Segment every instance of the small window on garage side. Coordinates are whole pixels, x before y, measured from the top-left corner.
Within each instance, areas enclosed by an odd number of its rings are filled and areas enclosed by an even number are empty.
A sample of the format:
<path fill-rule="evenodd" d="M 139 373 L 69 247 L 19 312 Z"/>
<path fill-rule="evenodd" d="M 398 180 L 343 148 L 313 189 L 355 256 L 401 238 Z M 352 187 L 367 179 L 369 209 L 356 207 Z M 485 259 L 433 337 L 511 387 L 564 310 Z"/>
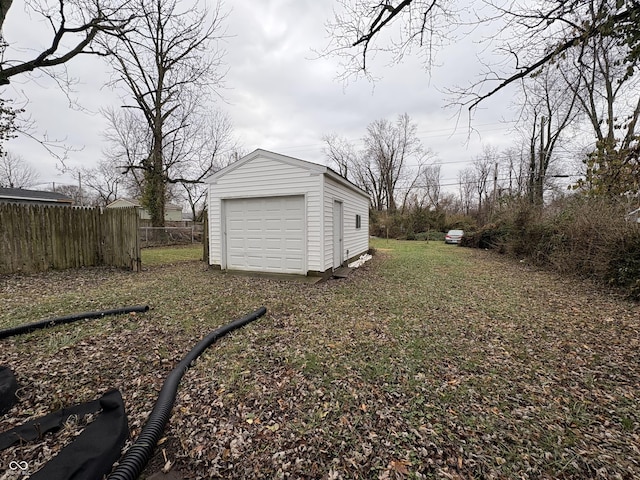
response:
<path fill-rule="evenodd" d="M 361 215 L 356 215 L 356 229 L 360 229 L 361 227 Z"/>

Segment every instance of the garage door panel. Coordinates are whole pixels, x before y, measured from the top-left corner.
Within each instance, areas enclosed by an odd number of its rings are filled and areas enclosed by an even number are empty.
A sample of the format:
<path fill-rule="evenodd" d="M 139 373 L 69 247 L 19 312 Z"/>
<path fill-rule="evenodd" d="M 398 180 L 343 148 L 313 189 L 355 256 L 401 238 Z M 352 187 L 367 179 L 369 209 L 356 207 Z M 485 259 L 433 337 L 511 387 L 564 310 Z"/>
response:
<path fill-rule="evenodd" d="M 246 249 L 256 249 L 261 250 L 262 248 L 263 240 L 260 238 L 247 238 L 244 243 Z"/>
<path fill-rule="evenodd" d="M 241 270 L 266 271 L 280 273 L 305 273 L 305 248 L 305 205 L 303 196 L 287 196 L 225 200 L 227 268 Z"/>
<path fill-rule="evenodd" d="M 258 231 L 262 230 L 262 225 L 263 221 L 259 218 L 247 218 L 243 223 L 243 225 L 245 225 L 247 229 L 251 230 L 252 229 Z"/>
<path fill-rule="evenodd" d="M 267 231 L 273 231 L 278 232 L 282 231 L 282 219 L 278 218 L 279 219 L 275 219 L 267 218 L 263 221 L 264 227 Z"/>
<path fill-rule="evenodd" d="M 282 245 L 284 249 L 288 250 L 290 249 L 303 250 L 304 246 L 304 244 L 301 240 L 289 238 L 284 240 Z"/>
<path fill-rule="evenodd" d="M 278 254 L 276 255 L 281 256 L 282 246 L 281 241 L 278 239 L 267 239 L 264 243 L 264 247 L 265 251 L 271 255 Z"/>

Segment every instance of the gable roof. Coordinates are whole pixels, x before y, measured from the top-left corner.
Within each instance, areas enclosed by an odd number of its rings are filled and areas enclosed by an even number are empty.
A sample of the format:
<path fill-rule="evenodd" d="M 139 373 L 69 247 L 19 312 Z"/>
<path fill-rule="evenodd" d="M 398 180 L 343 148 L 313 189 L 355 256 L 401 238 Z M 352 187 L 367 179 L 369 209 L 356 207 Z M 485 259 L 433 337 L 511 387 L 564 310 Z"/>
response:
<path fill-rule="evenodd" d="M 19 188 L 6 188 L 0 187 L 0 200 L 8 200 L 30 202 L 42 202 L 53 203 L 72 204 L 73 200 L 69 197 L 60 193 L 56 192 L 23 189 Z"/>
<path fill-rule="evenodd" d="M 123 197 L 121 197 L 109 203 L 106 207 L 108 208 L 112 206 L 117 203 L 118 204 L 129 204 L 129 206 L 136 207 L 141 207 L 141 206 L 140 202 L 134 199 L 127 198 Z"/>
<path fill-rule="evenodd" d="M 105 208 L 113 208 L 113 205 L 117 203 L 119 204 L 124 203 L 128 203 L 131 207 L 143 208 L 143 207 L 140 201 L 136 199 L 122 197 L 115 200 L 108 204 Z M 165 203 L 165 210 L 177 210 L 181 211 L 183 210 L 182 206 L 170 203 Z"/>
<path fill-rule="evenodd" d="M 362 195 L 369 198 L 369 194 L 353 183 L 340 175 L 328 167 L 297 158 L 284 155 L 262 149 L 257 149 L 233 163 L 207 177 L 204 182 L 210 184 L 216 184 L 217 180 L 229 173 L 259 157 L 264 157 L 294 166 L 304 169 L 316 174 L 322 174 L 327 176 Z"/>

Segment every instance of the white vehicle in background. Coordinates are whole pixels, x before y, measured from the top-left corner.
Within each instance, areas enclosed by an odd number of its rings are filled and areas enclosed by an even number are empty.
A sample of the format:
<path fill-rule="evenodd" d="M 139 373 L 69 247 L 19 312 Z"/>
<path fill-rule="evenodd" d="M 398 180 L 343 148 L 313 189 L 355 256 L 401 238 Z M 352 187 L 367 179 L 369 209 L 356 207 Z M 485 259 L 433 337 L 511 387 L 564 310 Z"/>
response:
<path fill-rule="evenodd" d="M 449 230 L 445 236 L 445 243 L 450 244 L 459 244 L 464 234 L 463 230 Z"/>

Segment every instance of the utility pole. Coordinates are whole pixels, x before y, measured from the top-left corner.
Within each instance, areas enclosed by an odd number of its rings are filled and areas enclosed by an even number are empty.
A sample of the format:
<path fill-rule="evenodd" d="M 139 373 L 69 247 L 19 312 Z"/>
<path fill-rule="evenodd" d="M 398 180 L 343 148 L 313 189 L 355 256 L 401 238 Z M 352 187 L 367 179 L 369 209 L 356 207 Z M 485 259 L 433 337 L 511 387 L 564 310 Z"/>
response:
<path fill-rule="evenodd" d="M 494 170 L 493 189 L 493 201 L 494 205 L 497 199 L 497 191 L 498 171 L 498 162 L 495 162 Z"/>
<path fill-rule="evenodd" d="M 491 209 L 491 213 L 495 212 L 497 199 L 497 192 L 498 170 L 498 163 L 496 160 L 494 167 L 493 189 L 492 196 Z"/>
<path fill-rule="evenodd" d="M 81 179 L 81 172 L 78 172 L 78 190 L 79 200 L 80 206 L 83 206 L 82 186 Z"/>
<path fill-rule="evenodd" d="M 546 122 L 546 117 L 542 115 L 540 125 L 540 143 L 539 160 L 538 171 L 536 181 L 535 196 L 535 203 L 542 206 L 543 200 L 543 190 L 544 178 L 543 174 L 544 170 L 545 155 L 544 150 L 544 126 Z"/>

